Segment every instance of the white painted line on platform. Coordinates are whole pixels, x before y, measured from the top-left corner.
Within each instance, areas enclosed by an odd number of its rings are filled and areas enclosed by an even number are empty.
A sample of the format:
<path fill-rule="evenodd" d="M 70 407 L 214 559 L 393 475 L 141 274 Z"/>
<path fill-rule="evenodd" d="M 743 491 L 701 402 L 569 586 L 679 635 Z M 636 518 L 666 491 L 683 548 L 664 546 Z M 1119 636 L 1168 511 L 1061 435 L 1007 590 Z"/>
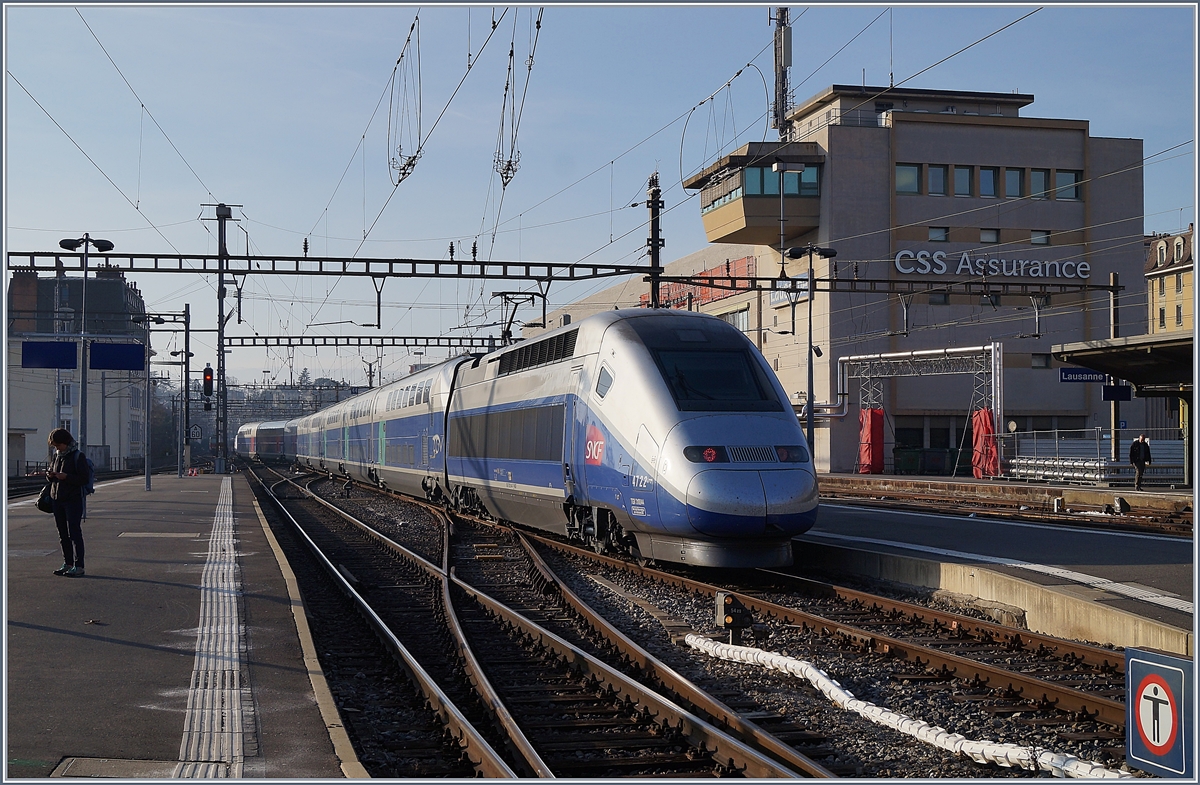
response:
<path fill-rule="evenodd" d="M 1124 584 L 1063 568 L 1004 558 L 878 539 L 811 531 L 804 535 L 906 549 L 930 554 L 1019 568 L 1079 583 L 1099 590 L 1121 595 L 1191 614 L 1194 613 L 1194 603 L 1179 598 L 1169 597 L 1145 588 Z"/>
<path fill-rule="evenodd" d="M 989 524 L 1061 532 L 1077 531 L 1108 536 L 1178 543 L 1182 541 L 1191 541 L 1191 536 L 1176 536 L 1120 531 L 1098 527 L 1085 527 L 1072 524 L 1057 524 L 1033 523 L 993 518 L 973 518 L 963 515 L 954 515 L 891 509 L 881 510 L 876 507 L 826 503 L 822 502 L 820 506 L 856 511 L 886 512 L 890 514 L 961 521 L 981 522 Z"/>
<path fill-rule="evenodd" d="M 172 778 L 242 778 L 245 757 L 245 733 L 255 729 L 249 685 L 242 682 L 243 658 L 246 646 L 245 631 L 239 614 L 239 600 L 242 590 L 234 530 L 232 479 L 226 476 L 222 482 L 201 583 L 201 601 L 194 667 L 191 678 L 179 760 Z"/>

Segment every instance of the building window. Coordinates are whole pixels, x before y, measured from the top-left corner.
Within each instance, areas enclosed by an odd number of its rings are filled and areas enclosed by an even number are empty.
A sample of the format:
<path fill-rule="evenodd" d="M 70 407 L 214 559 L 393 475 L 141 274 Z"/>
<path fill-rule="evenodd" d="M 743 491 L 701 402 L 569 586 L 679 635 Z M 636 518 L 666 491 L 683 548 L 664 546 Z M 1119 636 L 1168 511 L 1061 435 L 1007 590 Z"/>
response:
<path fill-rule="evenodd" d="M 930 227 L 929 230 L 928 238 L 930 242 L 948 242 L 949 227 Z"/>
<path fill-rule="evenodd" d="M 1158 293 L 1160 297 L 1165 295 L 1165 276 L 1163 276 L 1158 278 Z"/>
<path fill-rule="evenodd" d="M 1008 198 L 1018 198 L 1022 196 L 1023 169 L 1005 169 L 1005 196 Z"/>
<path fill-rule="evenodd" d="M 732 325 L 737 329 L 744 332 L 749 330 L 749 308 L 748 306 L 740 310 L 722 314 L 720 318 Z"/>
<path fill-rule="evenodd" d="M 770 170 L 759 167 L 750 167 L 744 170 L 744 187 L 746 196 L 764 195 L 777 197 L 779 193 L 779 181 L 778 174 Z"/>
<path fill-rule="evenodd" d="M 63 406 L 69 406 L 72 404 L 71 395 L 71 384 L 60 384 L 60 393 L 59 404 Z"/>
<path fill-rule="evenodd" d="M 928 301 L 930 305 L 949 305 L 949 292 L 931 292 L 928 296 Z"/>
<path fill-rule="evenodd" d="M 930 165 L 928 168 L 928 195 L 947 195 L 948 167 L 944 165 Z"/>
<path fill-rule="evenodd" d="M 1050 171 L 1047 169 L 1033 169 L 1030 173 L 1030 193 L 1033 199 L 1046 199 L 1049 186 L 1049 179 Z"/>
<path fill-rule="evenodd" d="M 896 447 L 921 448 L 925 446 L 925 420 L 923 416 L 895 416 L 894 421 L 894 438 Z"/>
<path fill-rule="evenodd" d="M 1175 246 L 1174 261 L 1178 262 L 1183 260 L 1183 248 L 1184 247 L 1182 239 L 1176 239 Z"/>
<path fill-rule="evenodd" d="M 909 164 L 896 164 L 896 193 L 901 194 L 920 194 L 920 166 Z"/>
<path fill-rule="evenodd" d="M 1165 308 L 1159 308 L 1159 314 L 1158 325 L 1160 329 L 1165 329 L 1166 323 Z"/>
<path fill-rule="evenodd" d="M 1036 245 L 1050 245 L 1050 230 L 1032 230 L 1030 242 Z"/>
<path fill-rule="evenodd" d="M 1166 261 L 1166 243 L 1160 243 L 1158 247 L 1158 253 L 1157 266 L 1163 266 Z"/>
<path fill-rule="evenodd" d="M 1061 200 L 1080 200 L 1080 189 L 1081 173 L 1076 171 L 1070 171 L 1058 170 L 1055 174 L 1055 198 Z"/>
<path fill-rule="evenodd" d="M 980 196 L 985 197 L 997 197 L 997 186 L 999 178 L 999 170 L 995 168 L 989 168 L 985 167 L 980 169 L 980 181 L 979 188 Z"/>
<path fill-rule="evenodd" d="M 1042 353 L 1033 353 L 1031 359 L 1031 367 L 1037 369 L 1047 369 L 1051 367 L 1051 355 Z"/>
<path fill-rule="evenodd" d="M 819 177 L 820 167 L 815 165 L 807 165 L 802 172 L 791 172 L 785 173 L 785 196 L 819 196 Z"/>
<path fill-rule="evenodd" d="M 779 174 L 770 168 L 756 167 L 749 167 L 744 170 L 744 191 L 747 196 L 779 196 Z M 803 172 L 784 172 L 784 192 L 786 196 L 819 196 L 819 166 L 807 165 Z"/>
<path fill-rule="evenodd" d="M 1183 312 L 1182 305 L 1177 304 L 1175 308 L 1175 323 L 1177 326 L 1183 324 Z"/>
<path fill-rule="evenodd" d="M 994 244 L 1000 242 L 999 229 L 981 229 L 980 231 L 982 243 Z"/>
<path fill-rule="evenodd" d="M 955 196 L 969 196 L 973 195 L 972 182 L 973 171 L 971 166 L 955 166 L 954 171 L 954 190 Z"/>
<path fill-rule="evenodd" d="M 1180 294 L 1183 290 L 1183 282 L 1182 273 L 1177 273 L 1175 277 L 1175 292 Z"/>
<path fill-rule="evenodd" d="M 773 363 L 773 368 L 777 373 L 780 368 L 780 364 L 779 357 L 775 356 Z"/>

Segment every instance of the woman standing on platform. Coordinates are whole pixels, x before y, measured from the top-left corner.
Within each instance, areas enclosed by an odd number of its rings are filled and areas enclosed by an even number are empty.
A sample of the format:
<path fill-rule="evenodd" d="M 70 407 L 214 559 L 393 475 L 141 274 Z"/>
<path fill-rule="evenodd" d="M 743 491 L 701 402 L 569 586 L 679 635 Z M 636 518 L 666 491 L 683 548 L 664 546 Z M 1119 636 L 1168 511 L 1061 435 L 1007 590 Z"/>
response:
<path fill-rule="evenodd" d="M 50 494 L 54 507 L 54 515 L 60 537 L 64 560 L 63 565 L 53 574 L 71 577 L 84 576 L 84 544 L 81 525 L 83 510 L 83 486 L 87 483 L 88 471 L 85 458 L 79 450 L 72 436 L 66 429 L 58 428 L 51 432 L 48 441 L 55 452 L 46 475 L 50 482 Z"/>

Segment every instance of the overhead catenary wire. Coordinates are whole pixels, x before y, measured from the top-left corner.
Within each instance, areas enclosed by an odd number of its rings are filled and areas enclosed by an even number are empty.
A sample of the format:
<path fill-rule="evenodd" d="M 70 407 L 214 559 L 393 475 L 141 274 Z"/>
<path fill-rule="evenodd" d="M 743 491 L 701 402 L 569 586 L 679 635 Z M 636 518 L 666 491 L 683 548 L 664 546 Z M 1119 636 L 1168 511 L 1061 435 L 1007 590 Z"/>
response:
<path fill-rule="evenodd" d="M 145 219 L 150 226 L 177 254 L 182 255 L 179 251 L 162 232 L 160 228 L 142 211 L 138 207 L 99 165 L 50 113 L 10 71 L 6 71 L 7 75 L 11 78 L 93 166 L 126 201 L 140 215 Z"/>
<path fill-rule="evenodd" d="M 138 101 L 142 111 L 151 119 L 178 156 L 213 201 L 219 201 L 203 181 L 147 107 L 123 73 L 80 11 L 76 8 L 77 13 L 109 61 Z M 139 139 L 139 187 L 140 185 L 140 137 Z"/>

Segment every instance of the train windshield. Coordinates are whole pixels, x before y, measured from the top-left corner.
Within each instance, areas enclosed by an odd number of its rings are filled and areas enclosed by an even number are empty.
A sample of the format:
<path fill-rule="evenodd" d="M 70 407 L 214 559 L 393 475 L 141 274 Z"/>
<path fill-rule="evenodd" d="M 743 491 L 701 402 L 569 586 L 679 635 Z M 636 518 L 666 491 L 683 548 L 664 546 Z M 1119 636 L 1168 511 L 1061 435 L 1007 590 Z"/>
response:
<path fill-rule="evenodd" d="M 761 370 L 745 350 L 671 350 L 662 349 L 652 352 L 679 409 L 683 411 L 782 411 L 782 406 Z"/>

